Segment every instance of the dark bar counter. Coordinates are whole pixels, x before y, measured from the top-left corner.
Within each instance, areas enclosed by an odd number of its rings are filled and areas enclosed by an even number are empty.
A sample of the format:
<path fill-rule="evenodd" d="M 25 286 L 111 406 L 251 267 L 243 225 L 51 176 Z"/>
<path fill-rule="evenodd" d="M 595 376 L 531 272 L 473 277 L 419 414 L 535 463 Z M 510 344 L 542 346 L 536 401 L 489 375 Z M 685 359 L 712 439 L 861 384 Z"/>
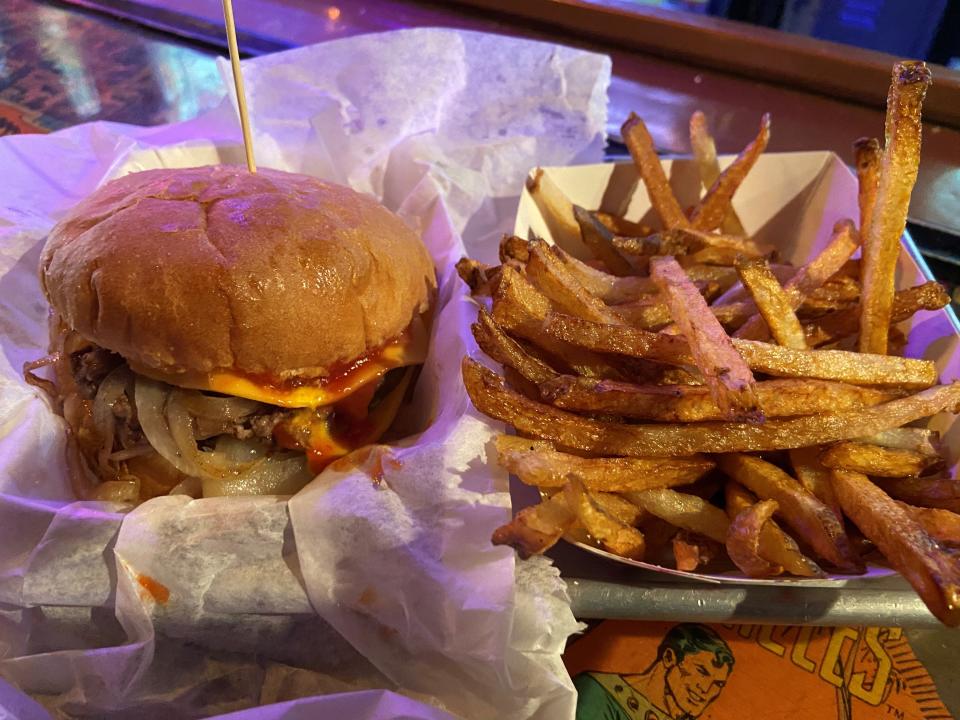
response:
<path fill-rule="evenodd" d="M 771 112 L 774 120 L 770 151 L 832 150 L 849 162 L 854 138 L 882 134 L 885 95 L 892 56 L 729 21 L 619 3 L 546 0 L 519 3 L 494 0 L 443 3 L 379 0 L 339 3 L 304 0 L 259 0 L 244 2 L 237 10 L 239 41 L 250 55 L 342 37 L 407 27 L 444 26 L 522 36 L 589 48 L 612 55 L 614 76 L 610 91 L 610 123 L 614 130 L 632 109 L 644 116 L 660 149 L 670 153 L 687 152 L 687 122 L 693 109 L 702 109 L 711 120 L 720 152 L 737 152 L 753 134 L 760 113 Z M 957 235 L 960 225 L 960 72 L 935 66 L 934 83 L 925 111 L 927 121 L 920 175 L 911 209 L 911 222 Z M 216 0 L 71 0 L 74 4 L 98 9 L 208 44 L 215 53 L 224 47 L 220 1 Z M 56 8 L 19 0 L 4 0 L 12 16 L 31 16 L 30 8 Z M 133 86 L 136 76 L 124 80 Z M 187 61 L 185 48 L 179 58 Z"/>
<path fill-rule="evenodd" d="M 728 21 L 632 6 L 629 10 L 553 0 L 519 4 L 488 0 L 444 4 L 395 0 L 367 0 L 340 4 L 303 0 L 260 0 L 243 2 L 236 11 L 240 45 L 248 56 L 341 37 L 407 27 L 444 26 L 529 37 L 607 52 L 613 59 L 609 122 L 612 137 L 631 110 L 643 115 L 661 152 L 688 153 L 688 118 L 695 108 L 706 112 L 721 152 L 737 152 L 751 138 L 761 113 L 770 112 L 774 118 L 770 151 L 831 150 L 850 163 L 852 140 L 882 133 L 886 75 L 894 57 Z M 99 118 L 147 125 L 184 119 L 218 103 L 222 92 L 214 58 L 225 53 L 220 0 L 71 0 L 71 5 L 25 0 L 1 0 L 0 31 L 6 46 L 0 82 L 0 132 L 41 132 Z M 953 238 L 960 233 L 960 73 L 936 66 L 925 130 L 921 168 L 910 211 L 911 229 L 939 278 L 952 286 L 960 280 L 960 262 Z M 823 78 L 824 68 L 833 68 L 833 75 Z"/>

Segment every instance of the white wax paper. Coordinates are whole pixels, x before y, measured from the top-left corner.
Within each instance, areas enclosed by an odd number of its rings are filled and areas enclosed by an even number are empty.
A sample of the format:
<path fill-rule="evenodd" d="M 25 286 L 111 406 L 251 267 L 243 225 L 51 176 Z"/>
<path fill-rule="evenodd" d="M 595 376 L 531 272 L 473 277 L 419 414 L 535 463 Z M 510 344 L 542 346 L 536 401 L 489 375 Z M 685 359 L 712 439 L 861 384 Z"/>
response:
<path fill-rule="evenodd" d="M 597 160 L 602 146 L 609 58 L 546 44 L 440 29 L 406 31 L 341 40 L 244 62 L 244 70 L 259 165 L 314 174 L 375 194 L 420 230 L 435 260 L 441 285 L 430 353 L 405 420 L 420 433 L 331 467 L 294 498 L 156 498 L 135 509 L 74 500 L 64 473 L 62 422 L 19 374 L 23 363 L 46 352 L 46 309 L 34 274 L 44 235 L 67 208 L 108 178 L 138 169 L 243 161 L 235 115 L 228 104 L 193 121 L 151 129 L 97 122 L 46 136 L 17 136 L 0 140 L 0 452 L 0 675 L 58 716 L 195 718 L 279 702 L 255 717 L 563 718 L 573 716 L 574 691 L 559 659 L 566 637 L 577 628 L 556 570 L 544 559 L 515 567 L 512 551 L 490 546 L 490 532 L 510 514 L 506 476 L 486 462 L 492 425 L 474 415 L 459 379 L 459 359 L 474 349 L 468 326 L 473 311 L 452 266 L 461 255 L 493 257 L 500 232 L 510 230 L 524 176 L 531 166 Z M 0 683 L 0 713 L 33 718 L 41 711 Z"/>

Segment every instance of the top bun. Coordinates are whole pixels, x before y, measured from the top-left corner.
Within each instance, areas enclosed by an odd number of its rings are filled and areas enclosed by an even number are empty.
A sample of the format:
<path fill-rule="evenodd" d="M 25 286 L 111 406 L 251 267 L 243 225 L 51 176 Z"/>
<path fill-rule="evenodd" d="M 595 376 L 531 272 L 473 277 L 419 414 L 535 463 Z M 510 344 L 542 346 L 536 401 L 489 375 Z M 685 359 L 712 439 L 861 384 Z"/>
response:
<path fill-rule="evenodd" d="M 355 359 L 402 333 L 432 302 L 436 276 L 429 254 L 414 230 L 370 196 L 308 176 L 263 169 L 253 174 L 238 166 L 208 166 L 188 169 L 159 169 L 131 174 L 108 183 L 77 205 L 50 233 L 41 258 L 40 274 L 43 291 L 65 325 L 89 340 L 125 357 L 136 370 L 162 377 L 228 371 L 285 378 L 324 376 L 332 366 Z"/>

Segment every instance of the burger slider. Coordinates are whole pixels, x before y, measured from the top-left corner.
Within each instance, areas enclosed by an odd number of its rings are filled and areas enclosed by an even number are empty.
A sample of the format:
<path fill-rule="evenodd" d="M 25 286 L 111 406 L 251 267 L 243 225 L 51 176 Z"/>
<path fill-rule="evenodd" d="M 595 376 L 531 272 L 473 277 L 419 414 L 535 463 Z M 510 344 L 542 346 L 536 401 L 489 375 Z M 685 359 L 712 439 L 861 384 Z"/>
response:
<path fill-rule="evenodd" d="M 312 177 L 263 169 L 254 175 L 236 166 L 142 171 L 108 183 L 81 202 L 51 231 L 41 257 L 40 281 L 50 305 L 51 355 L 25 366 L 27 380 L 49 392 L 66 422 L 68 463 L 77 497 L 136 502 L 172 492 L 199 496 L 294 493 L 333 460 L 380 438 L 390 426 L 426 355 L 428 334 L 425 318 L 437 293 L 433 262 L 415 231 L 371 197 Z M 51 365 L 53 381 L 36 376 L 35 369 Z"/>

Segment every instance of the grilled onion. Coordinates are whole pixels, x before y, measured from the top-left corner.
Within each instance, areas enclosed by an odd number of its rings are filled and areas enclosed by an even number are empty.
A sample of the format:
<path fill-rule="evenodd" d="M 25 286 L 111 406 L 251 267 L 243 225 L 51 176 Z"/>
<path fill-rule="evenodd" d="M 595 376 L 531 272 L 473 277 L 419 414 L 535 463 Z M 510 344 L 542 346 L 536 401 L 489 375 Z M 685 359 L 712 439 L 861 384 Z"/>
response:
<path fill-rule="evenodd" d="M 105 501 L 137 504 L 140 499 L 140 484 L 138 480 L 134 478 L 128 478 L 121 480 L 114 480 L 103 482 L 96 486 L 93 490 L 90 499 Z"/>
<path fill-rule="evenodd" d="M 116 419 L 113 412 L 114 405 L 125 392 L 130 378 L 130 372 L 124 364 L 109 373 L 101 383 L 94 398 L 92 411 L 94 426 L 100 441 L 100 447 L 97 453 L 98 466 L 103 470 L 108 470 L 116 432 Z"/>
<path fill-rule="evenodd" d="M 244 472 L 251 464 L 253 460 L 235 461 L 229 460 L 223 453 L 202 451 L 198 448 L 195 438 L 195 422 L 182 401 L 184 391 L 175 388 L 168 396 L 165 411 L 168 427 L 181 457 L 186 459 L 199 470 L 193 474 L 203 479 L 211 479 L 222 478 Z"/>
<path fill-rule="evenodd" d="M 134 394 L 139 423 L 147 439 L 162 457 L 182 473 L 189 476 L 199 476 L 201 472 L 190 457 L 183 457 L 171 433 L 165 411 L 170 392 L 168 385 L 137 375 Z"/>
<path fill-rule="evenodd" d="M 263 456 L 253 462 L 246 471 L 236 475 L 218 479 L 203 479 L 203 497 L 235 495 L 292 495 L 306 485 L 314 476 L 307 468 L 306 457 L 301 453 L 277 453 Z M 263 451 L 244 443 L 261 444 L 254 441 L 240 441 L 228 436 L 222 436 L 217 443 L 217 453 L 223 452 L 227 457 L 249 456 Z"/>
<path fill-rule="evenodd" d="M 179 390 L 178 395 L 178 401 L 193 417 L 232 423 L 240 422 L 261 408 L 261 403 L 256 401 L 242 398 L 207 395 L 199 391 L 193 391 Z"/>

